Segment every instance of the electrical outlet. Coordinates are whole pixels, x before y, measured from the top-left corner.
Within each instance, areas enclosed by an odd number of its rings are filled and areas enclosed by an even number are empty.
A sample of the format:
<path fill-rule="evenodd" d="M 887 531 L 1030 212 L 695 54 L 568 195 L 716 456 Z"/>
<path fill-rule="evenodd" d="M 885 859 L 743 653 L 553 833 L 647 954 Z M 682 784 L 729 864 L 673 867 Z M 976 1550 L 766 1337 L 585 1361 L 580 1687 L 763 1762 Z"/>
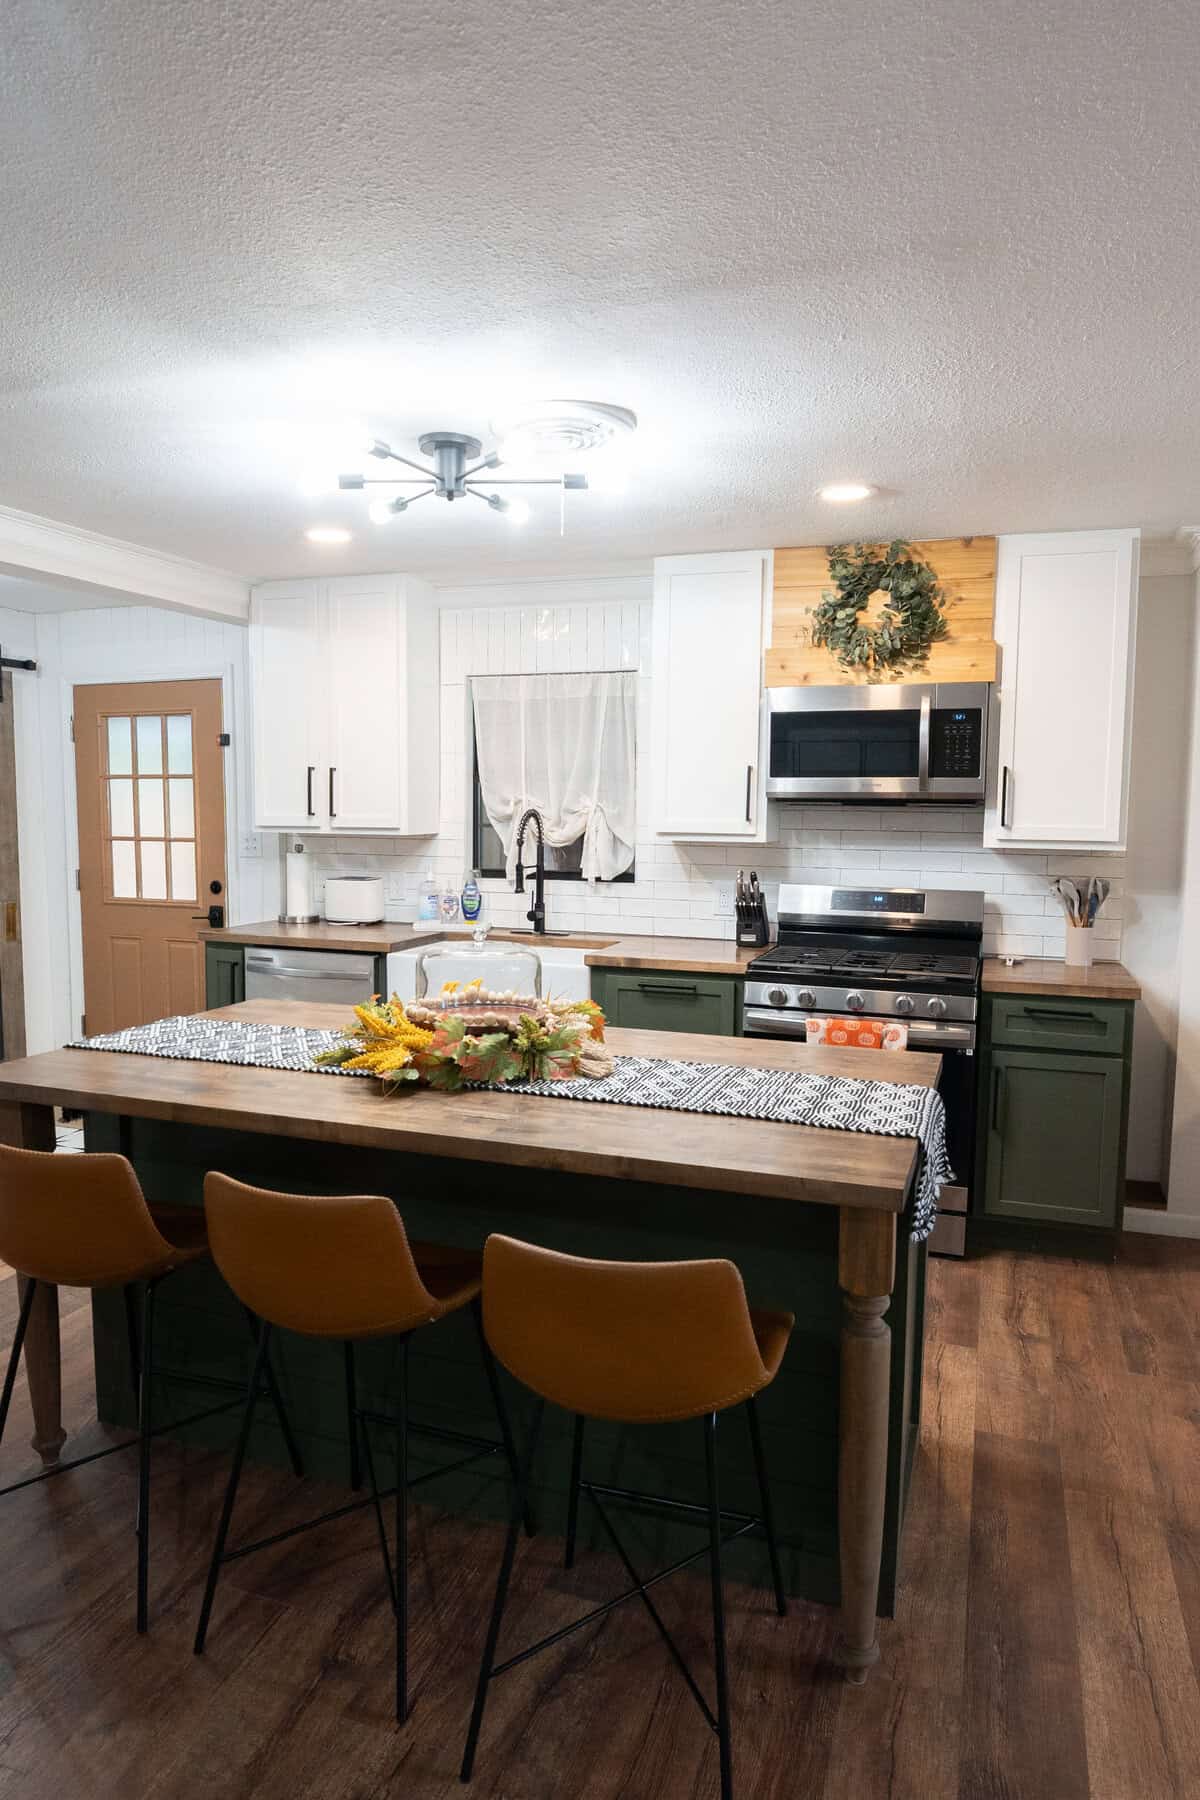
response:
<path fill-rule="evenodd" d="M 733 885 L 722 885 L 717 888 L 716 907 L 716 917 L 731 918 L 735 916 L 735 893 Z"/>
<path fill-rule="evenodd" d="M 395 903 L 403 901 L 406 896 L 406 880 L 404 874 L 394 871 L 386 876 L 385 896 L 387 901 Z"/>
<path fill-rule="evenodd" d="M 253 858 L 260 857 L 262 853 L 261 840 L 260 834 L 253 832 L 241 834 L 240 843 L 240 854 L 246 858 Z"/>

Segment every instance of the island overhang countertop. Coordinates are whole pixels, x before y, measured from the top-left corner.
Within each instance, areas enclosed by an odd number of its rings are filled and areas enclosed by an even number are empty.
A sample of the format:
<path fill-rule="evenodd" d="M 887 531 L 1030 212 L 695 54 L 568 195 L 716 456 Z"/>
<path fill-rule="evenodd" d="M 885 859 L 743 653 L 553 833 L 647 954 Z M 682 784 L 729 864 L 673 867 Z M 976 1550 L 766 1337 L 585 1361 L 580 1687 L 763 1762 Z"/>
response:
<path fill-rule="evenodd" d="M 707 1114 L 684 1114 L 654 1108 L 587 1103 L 495 1091 L 442 1094 L 425 1089 L 385 1097 L 373 1080 L 68 1048 L 0 1065 L 0 1103 L 60 1106 L 334 1143 L 615 1178 L 898 1212 L 905 1204 L 918 1150 L 913 1139 Z M 613 1029 L 607 1043 L 616 1053 L 936 1086 L 941 1064 L 937 1055 L 832 1049 L 763 1041 Z M 338 1029 L 347 1023 L 346 1007 L 298 1001 L 257 1000 L 211 1011 L 206 1017 Z"/>

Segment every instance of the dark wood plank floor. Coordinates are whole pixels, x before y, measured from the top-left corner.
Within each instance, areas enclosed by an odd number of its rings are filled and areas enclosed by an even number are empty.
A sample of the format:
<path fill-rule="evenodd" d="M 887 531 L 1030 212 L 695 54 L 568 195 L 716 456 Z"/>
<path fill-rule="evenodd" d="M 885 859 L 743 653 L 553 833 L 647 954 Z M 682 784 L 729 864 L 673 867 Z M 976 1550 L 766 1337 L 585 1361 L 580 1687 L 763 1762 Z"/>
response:
<path fill-rule="evenodd" d="M 933 1263 L 925 1426 L 915 1478 L 900 1617 L 883 1629 L 883 1661 L 865 1688 L 848 1688 L 831 1668 L 832 1616 L 813 1606 L 777 1622 L 756 1593 L 734 1591 L 729 1622 L 737 1714 L 736 1773 L 741 1800 L 1195 1800 L 1200 1784 L 1200 1243 L 1129 1237 L 1115 1266 L 1002 1252 L 965 1264 Z M 412 1533 L 416 1713 L 403 1733 L 390 1722 L 391 1638 L 370 1524 L 366 1515 L 231 1566 L 217 1608 L 208 1656 L 197 1661 L 189 1650 L 223 1458 L 163 1446 L 156 1463 L 152 1634 L 142 1641 L 131 1631 L 134 1463 L 122 1456 L 0 1503 L 0 1795 L 30 1800 L 242 1800 L 378 1800 L 398 1794 L 440 1800 L 462 1792 L 456 1774 L 498 1534 L 422 1508 Z M 718 1793 L 713 1745 L 643 1615 L 629 1608 L 508 1676 L 495 1688 L 473 1791 L 484 1800 L 707 1800 Z M 621 1579 L 607 1558 L 591 1556 L 567 1578 L 549 1534 L 523 1549 L 510 1627 L 514 1643 L 556 1626 Z M 66 1407 L 77 1447 L 102 1442 L 91 1408 L 87 1295 L 64 1295 Z M 340 1496 L 257 1473 L 246 1485 L 243 1529 L 266 1529 Z M 689 1652 L 707 1659 L 705 1583 L 688 1576 L 659 1593 Z M 1 1478 L 29 1467 L 27 1400 L 18 1390 Z M 11 1337 L 16 1282 L 0 1277 L 0 1333 Z"/>

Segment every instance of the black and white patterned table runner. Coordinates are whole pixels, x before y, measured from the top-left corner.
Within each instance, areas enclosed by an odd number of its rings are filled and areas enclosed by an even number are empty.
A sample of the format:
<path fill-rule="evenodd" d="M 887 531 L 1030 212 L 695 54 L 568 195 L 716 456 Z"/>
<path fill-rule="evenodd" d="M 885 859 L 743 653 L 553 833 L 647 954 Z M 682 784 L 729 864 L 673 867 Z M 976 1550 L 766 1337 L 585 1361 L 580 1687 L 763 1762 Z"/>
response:
<path fill-rule="evenodd" d="M 910 1225 L 913 1241 L 923 1241 L 933 1229 L 941 1185 L 954 1179 L 947 1155 L 944 1105 L 938 1092 L 912 1084 L 643 1057 L 617 1057 L 614 1072 L 606 1078 L 508 1084 L 507 1090 L 556 1099 L 644 1106 L 918 1139 L 920 1154 Z M 177 1059 L 371 1079 L 369 1072 L 314 1066 L 314 1057 L 342 1042 L 341 1032 L 293 1026 L 181 1016 L 73 1042 L 70 1048 L 131 1053 Z"/>

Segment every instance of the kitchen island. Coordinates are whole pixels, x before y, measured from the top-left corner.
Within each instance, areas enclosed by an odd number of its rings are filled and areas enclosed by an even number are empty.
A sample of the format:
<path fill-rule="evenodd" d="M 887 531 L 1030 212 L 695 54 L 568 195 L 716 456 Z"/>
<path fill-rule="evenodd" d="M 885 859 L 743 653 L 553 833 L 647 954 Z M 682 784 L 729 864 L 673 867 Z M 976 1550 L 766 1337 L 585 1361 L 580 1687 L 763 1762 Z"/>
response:
<path fill-rule="evenodd" d="M 84 1111 L 87 1148 L 128 1154 L 152 1201 L 199 1204 L 204 1173 L 212 1167 L 266 1186 L 313 1192 L 385 1192 L 395 1199 L 413 1236 L 476 1248 L 495 1229 L 580 1254 L 652 1259 L 727 1254 L 741 1267 L 752 1303 L 795 1311 L 797 1328 L 780 1376 L 764 1398 L 763 1419 L 790 1590 L 842 1606 L 844 1665 L 859 1680 L 877 1658 L 876 1613 L 893 1611 L 906 1494 L 920 1405 L 925 1259 L 901 1220 L 917 1167 L 913 1139 L 497 1092 L 381 1094 L 369 1080 L 65 1049 L 0 1067 L 0 1141 L 52 1149 L 54 1104 Z M 777 1068 L 935 1086 L 940 1059 L 615 1029 L 609 1039 L 615 1053 Z M 213 1268 L 198 1267 L 175 1276 L 160 1298 L 162 1361 L 205 1378 L 240 1375 L 245 1365 L 245 1323 Z M 311 1473 L 343 1477 L 347 1452 L 337 1347 L 280 1335 L 279 1372 Z M 593 1452 L 607 1480 L 692 1499 L 699 1490 L 700 1436 L 683 1425 L 657 1430 L 597 1427 Z M 466 1321 L 449 1321 L 414 1345 L 414 1408 L 467 1429 L 488 1429 L 486 1400 Z M 40 1288 L 26 1346 L 37 1448 L 51 1462 L 61 1450 L 56 1294 Z M 120 1293 L 94 1296 L 98 1407 L 102 1420 L 132 1423 Z M 343 1009 L 298 1002 L 252 1002 L 210 1016 L 327 1027 L 344 1024 Z M 547 1434 L 537 1470 L 539 1512 L 556 1527 L 568 1469 L 568 1426 L 556 1440 Z M 722 1490 L 730 1506 L 751 1509 L 751 1461 L 733 1423 L 724 1433 Z M 459 1476 L 453 1501 L 475 1512 L 500 1514 L 508 1503 L 501 1470 Z M 386 1409 L 393 1347 L 379 1343 L 360 1370 L 370 1404 Z M 252 1454 L 283 1462 L 271 1419 L 263 1418 Z M 747 1543 L 730 1567 L 761 1583 L 760 1555 Z M 223 1445 L 229 1428 L 216 1421 L 192 1428 L 201 1441 Z M 659 1520 L 643 1523 L 647 1548 L 666 1542 Z"/>

